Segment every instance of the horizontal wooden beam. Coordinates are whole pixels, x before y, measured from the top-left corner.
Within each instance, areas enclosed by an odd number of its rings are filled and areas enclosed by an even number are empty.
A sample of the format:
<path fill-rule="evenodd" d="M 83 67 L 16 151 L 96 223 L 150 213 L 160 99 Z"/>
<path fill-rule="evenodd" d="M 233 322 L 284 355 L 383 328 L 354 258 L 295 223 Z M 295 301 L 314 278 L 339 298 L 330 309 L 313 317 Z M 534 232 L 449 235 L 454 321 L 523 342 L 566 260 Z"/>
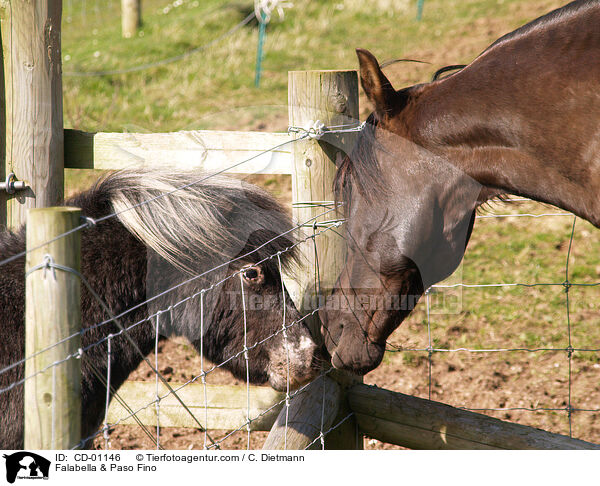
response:
<path fill-rule="evenodd" d="M 360 431 L 367 436 L 386 442 L 414 449 L 600 449 L 599 445 L 530 427 L 512 423 L 431 401 L 361 384 L 351 387 L 348 393 L 349 404 L 356 417 Z M 225 385 L 207 385 L 206 390 L 208 407 L 205 412 L 204 386 L 200 384 L 190 384 L 178 391 L 179 395 L 203 425 L 208 414 L 207 429 L 235 430 L 246 425 L 248 396 L 245 386 Z M 268 387 L 249 386 L 251 429 L 255 431 L 270 431 L 282 409 L 285 395 Z M 154 402 L 156 391 L 155 382 L 125 382 L 118 393 L 131 409 L 138 412 L 137 417 L 144 425 L 151 426 L 156 425 L 156 408 Z M 159 414 L 161 426 L 197 428 L 197 424 L 170 394 L 161 400 Z M 109 408 L 108 422 L 132 425 L 136 424 L 133 418 L 126 418 L 130 414 L 114 399 Z M 299 435 L 303 430 L 294 431 L 298 424 L 296 418 L 297 413 L 292 410 L 289 415 L 289 433 Z M 162 397 L 168 391 L 159 384 L 159 392 Z M 176 390 L 181 384 L 170 383 Z M 293 436 L 288 436 L 288 441 L 294 441 Z M 333 396 L 340 392 L 333 390 Z"/>
<path fill-rule="evenodd" d="M 292 174 L 292 162 L 290 136 L 285 133 L 223 131 L 206 131 L 202 130 L 165 133 L 91 133 L 67 129 L 64 133 L 65 168 L 105 170 L 175 168 L 185 170 L 203 170 L 209 172 L 225 170 L 230 173 L 255 174 Z M 252 158 L 253 159 L 232 168 L 232 166 Z"/>
<path fill-rule="evenodd" d="M 283 406 L 285 395 L 268 387 L 249 386 L 250 409 L 248 411 L 248 394 L 245 386 L 224 386 L 206 385 L 207 402 L 205 402 L 204 385 L 193 383 L 187 385 L 176 393 L 204 426 L 207 417 L 206 425 L 208 429 L 233 430 L 244 427 L 249 413 L 251 430 L 266 431 L 270 430 Z M 140 410 L 136 415 L 143 424 L 149 426 L 156 425 L 157 410 L 154 402 L 156 395 L 156 383 L 144 382 L 126 381 L 118 390 L 119 397 L 134 411 Z M 178 427 L 197 428 L 197 424 L 171 394 L 160 400 L 159 417 L 161 427 Z M 107 422 L 132 425 L 137 424 L 133 418 L 125 418 L 131 414 L 114 399 L 110 405 Z M 159 388 L 160 397 L 166 395 L 169 391 L 160 383 Z M 181 384 L 171 383 L 175 391 Z"/>
<path fill-rule="evenodd" d="M 364 434 L 381 441 L 395 444 L 413 449 L 600 449 L 599 445 L 530 427 L 512 423 L 435 402 L 365 385 L 356 385 L 349 390 L 348 397 L 351 409 L 355 412 L 359 427 Z"/>

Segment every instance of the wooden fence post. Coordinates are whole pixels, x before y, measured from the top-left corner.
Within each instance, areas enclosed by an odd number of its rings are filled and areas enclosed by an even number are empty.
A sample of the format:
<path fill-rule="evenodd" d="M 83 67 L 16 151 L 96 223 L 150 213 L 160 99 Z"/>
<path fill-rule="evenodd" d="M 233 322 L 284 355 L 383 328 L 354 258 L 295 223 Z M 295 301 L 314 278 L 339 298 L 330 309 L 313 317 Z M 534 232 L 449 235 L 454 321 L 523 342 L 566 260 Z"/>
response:
<path fill-rule="evenodd" d="M 346 242 L 340 234 L 343 229 L 325 231 L 324 223 L 340 217 L 333 204 L 334 197 L 332 187 L 336 171 L 335 161 L 341 159 L 346 151 L 351 150 L 356 134 L 352 133 L 326 134 L 319 140 L 309 139 L 293 143 L 292 195 L 294 220 L 299 223 L 311 220 L 302 230 L 306 236 L 323 231 L 318 236 L 303 243 L 300 247 L 307 268 L 315 270 L 306 273 L 298 272 L 296 285 L 285 282 L 297 306 L 304 314 L 323 304 L 324 297 L 329 294 L 345 262 L 346 254 Z M 358 121 L 358 79 L 356 71 L 300 71 L 289 73 L 288 101 L 290 126 L 305 127 L 314 122 L 318 121 L 329 127 L 345 125 L 355 125 Z M 355 421 L 352 417 L 326 437 L 326 447 L 333 449 L 362 449 L 362 440 Z M 304 417 L 296 416 L 298 422 L 314 423 L 321 420 L 320 412 L 317 418 L 310 415 L 315 410 L 320 411 L 322 396 L 317 393 L 305 393 L 294 397 L 294 409 L 305 411 Z M 272 448 L 284 448 L 283 440 L 273 440 L 272 436 L 283 437 L 281 427 L 284 409 L 265 444 Z M 337 406 L 338 413 L 331 424 L 336 424 L 349 413 L 344 392 Z M 340 380 L 341 390 L 360 379 L 346 375 Z M 315 336 L 319 338 L 320 324 L 316 316 L 309 324 Z M 309 444 L 315 438 L 306 436 L 304 445 Z M 302 441 L 295 441 L 295 446 L 303 446 Z M 332 381 L 329 375 L 324 381 Z M 310 402 L 316 399 L 317 405 Z"/>
<path fill-rule="evenodd" d="M 26 239 L 28 252 L 26 261 L 26 299 L 26 340 L 25 355 L 29 357 L 25 365 L 25 383 L 25 449 L 66 449 L 75 446 L 81 439 L 81 360 L 74 357 L 64 360 L 69 356 L 76 354 L 81 345 L 79 333 L 81 326 L 80 278 L 73 273 L 56 268 L 33 269 L 45 261 L 46 255 L 50 256 L 55 264 L 80 271 L 80 231 L 75 232 L 50 243 L 45 243 L 79 225 L 81 213 L 80 209 L 69 207 L 30 209 L 27 218 Z M 76 335 L 60 344 L 55 344 L 71 335 Z M 59 364 L 52 364 L 65 360 Z"/>
<path fill-rule="evenodd" d="M 4 12 L 2 23 L 2 37 L 4 56 L 4 82 L 6 108 L 5 129 L 5 173 L 14 173 L 18 180 L 25 181 L 28 187 L 10 197 L 7 202 L 7 227 L 17 228 L 25 223 L 27 208 L 55 206 L 62 203 L 64 190 L 63 119 L 61 59 L 61 26 L 62 0 L 11 0 Z"/>
<path fill-rule="evenodd" d="M 5 28 L 11 24 L 6 21 L 8 17 L 6 3 L 4 8 L 0 8 L 0 42 L 2 45 L 0 51 L 0 143 L 4 143 L 4 148 L 0 148 L 0 178 L 6 174 L 6 163 L 8 152 L 6 149 L 7 117 L 7 106 L 6 101 L 7 91 L 5 77 L 5 59 L 10 56 L 10 51 L 5 52 L 5 47 L 9 38 L 5 39 Z M 0 228 L 6 228 L 7 218 L 6 205 L 7 195 L 4 191 L 0 191 Z"/>
<path fill-rule="evenodd" d="M 141 0 L 121 0 L 122 13 L 121 11 L 122 19 L 122 36 L 125 38 L 130 38 L 134 36 L 141 25 Z"/>

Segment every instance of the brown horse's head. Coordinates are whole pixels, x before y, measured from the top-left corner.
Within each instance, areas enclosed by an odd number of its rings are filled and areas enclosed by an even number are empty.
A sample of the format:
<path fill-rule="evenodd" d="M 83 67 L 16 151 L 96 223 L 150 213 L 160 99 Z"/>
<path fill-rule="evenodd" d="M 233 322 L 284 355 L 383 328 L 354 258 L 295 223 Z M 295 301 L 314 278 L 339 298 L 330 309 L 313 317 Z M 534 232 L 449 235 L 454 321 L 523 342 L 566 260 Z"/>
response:
<path fill-rule="evenodd" d="M 374 58 L 368 51 L 358 50 L 362 86 L 375 109 L 361 133 L 352 154 L 344 160 L 338 169 L 336 184 L 337 196 L 344 201 L 347 223 L 348 259 L 326 308 L 321 313 L 326 345 L 334 366 L 363 374 L 375 368 L 382 360 L 387 338 L 411 311 L 426 288 L 451 274 L 461 261 L 471 231 L 481 186 L 456 168 L 443 156 L 424 148 L 419 142 L 419 134 L 410 129 L 420 113 L 415 104 L 427 86 L 416 86 L 396 92 Z"/>

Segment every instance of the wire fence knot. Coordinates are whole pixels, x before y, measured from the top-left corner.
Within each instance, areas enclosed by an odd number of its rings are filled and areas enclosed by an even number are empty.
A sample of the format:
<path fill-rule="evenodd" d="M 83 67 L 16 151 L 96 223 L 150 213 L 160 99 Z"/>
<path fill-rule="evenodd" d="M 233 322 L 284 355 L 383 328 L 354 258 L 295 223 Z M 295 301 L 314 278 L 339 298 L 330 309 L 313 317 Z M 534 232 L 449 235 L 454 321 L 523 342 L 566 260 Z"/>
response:
<path fill-rule="evenodd" d="M 89 229 L 96 225 L 97 223 L 97 222 L 94 218 L 90 217 L 82 217 L 83 220 L 85 225 Z"/>
<path fill-rule="evenodd" d="M 315 121 L 309 120 L 304 127 L 288 126 L 288 134 L 301 134 L 301 138 L 308 138 L 318 140 L 324 135 L 329 133 L 330 134 L 358 132 L 362 131 L 366 125 L 366 122 L 354 124 L 327 126 L 319 120 Z"/>
<path fill-rule="evenodd" d="M 255 13 L 257 20 L 261 23 L 265 24 L 270 22 L 273 12 L 276 11 L 281 19 L 285 18 L 284 17 L 284 9 L 293 7 L 293 3 L 279 0 L 255 0 Z"/>
<path fill-rule="evenodd" d="M 50 270 L 54 281 L 55 279 L 56 281 L 56 274 L 54 260 L 52 256 L 46 253 L 43 257 L 41 267 L 42 265 L 43 271 L 43 278 L 46 279 L 46 277 L 48 270 Z"/>
<path fill-rule="evenodd" d="M 568 360 L 569 358 L 570 360 L 574 352 L 574 348 L 570 345 L 566 348 Z"/>

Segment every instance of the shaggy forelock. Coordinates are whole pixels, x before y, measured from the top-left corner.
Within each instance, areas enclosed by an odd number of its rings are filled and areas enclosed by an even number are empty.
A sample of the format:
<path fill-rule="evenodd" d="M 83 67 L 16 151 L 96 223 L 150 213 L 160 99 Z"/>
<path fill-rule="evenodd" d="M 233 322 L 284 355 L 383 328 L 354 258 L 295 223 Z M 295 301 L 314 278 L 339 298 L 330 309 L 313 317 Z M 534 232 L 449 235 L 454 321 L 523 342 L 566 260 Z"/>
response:
<path fill-rule="evenodd" d="M 222 176 L 211 176 L 196 172 L 150 171 L 134 171 L 129 170 L 112 173 L 100 180 L 95 187 L 96 191 L 107 192 L 110 203 L 120 222 L 133 234 L 167 261 L 186 272 L 193 273 L 209 264 L 224 262 L 240 257 L 247 261 L 257 262 L 281 252 L 282 264 L 288 266 L 295 257 L 295 251 L 284 251 L 294 243 L 291 220 L 278 202 L 262 189 L 239 180 Z"/>

